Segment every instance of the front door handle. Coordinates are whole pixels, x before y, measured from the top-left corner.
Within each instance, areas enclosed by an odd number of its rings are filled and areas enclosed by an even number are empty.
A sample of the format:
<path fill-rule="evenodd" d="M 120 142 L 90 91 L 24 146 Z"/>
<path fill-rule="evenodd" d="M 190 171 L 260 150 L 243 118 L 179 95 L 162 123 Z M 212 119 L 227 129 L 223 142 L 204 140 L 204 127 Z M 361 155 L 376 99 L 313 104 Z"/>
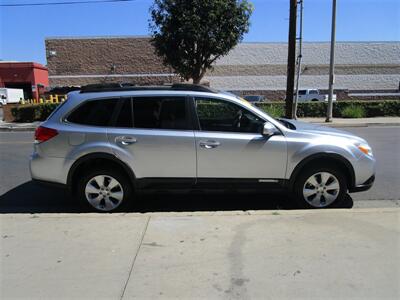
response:
<path fill-rule="evenodd" d="M 218 147 L 220 144 L 220 142 L 211 140 L 206 140 L 208 141 L 200 141 L 199 144 L 201 148 L 210 149 L 212 149 Z"/>
<path fill-rule="evenodd" d="M 119 136 L 115 138 L 116 142 L 121 144 L 125 146 L 133 144 L 137 142 L 137 139 L 135 137 L 129 136 Z"/>

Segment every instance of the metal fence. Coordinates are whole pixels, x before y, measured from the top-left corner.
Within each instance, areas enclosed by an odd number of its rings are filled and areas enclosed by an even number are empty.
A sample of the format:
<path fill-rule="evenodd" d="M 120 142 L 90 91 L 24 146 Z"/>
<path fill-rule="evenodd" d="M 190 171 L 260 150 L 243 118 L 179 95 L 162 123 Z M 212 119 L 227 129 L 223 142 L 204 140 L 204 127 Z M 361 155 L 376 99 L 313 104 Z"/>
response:
<path fill-rule="evenodd" d="M 44 98 L 34 99 L 28 99 L 22 100 L 21 99 L 20 104 L 24 105 L 25 104 L 35 104 L 54 103 L 60 103 L 66 100 L 66 95 L 63 95 L 56 94 L 52 95 L 49 95 Z"/>

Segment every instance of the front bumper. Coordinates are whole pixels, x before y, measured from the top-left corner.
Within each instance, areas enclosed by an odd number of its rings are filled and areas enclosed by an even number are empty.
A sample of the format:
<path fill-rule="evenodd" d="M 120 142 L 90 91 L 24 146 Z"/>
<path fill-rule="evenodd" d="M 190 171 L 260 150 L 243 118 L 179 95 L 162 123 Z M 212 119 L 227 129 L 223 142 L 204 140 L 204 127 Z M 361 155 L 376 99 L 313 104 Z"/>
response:
<path fill-rule="evenodd" d="M 350 189 L 349 190 L 350 193 L 366 191 L 370 189 L 372 186 L 375 180 L 375 175 L 372 175 L 369 179 L 362 184 L 357 186 L 355 186 Z"/>

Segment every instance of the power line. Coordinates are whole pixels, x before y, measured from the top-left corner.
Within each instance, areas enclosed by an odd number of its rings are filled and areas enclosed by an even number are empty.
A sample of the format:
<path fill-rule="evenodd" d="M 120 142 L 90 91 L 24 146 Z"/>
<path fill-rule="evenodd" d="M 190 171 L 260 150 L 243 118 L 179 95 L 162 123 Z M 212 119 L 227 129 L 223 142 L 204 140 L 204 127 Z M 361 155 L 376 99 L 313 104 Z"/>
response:
<path fill-rule="evenodd" d="M 35 6 L 41 6 L 60 5 L 64 5 L 85 4 L 90 4 L 107 3 L 128 2 L 132 2 L 137 0 L 96 0 L 94 1 L 73 1 L 53 2 L 32 3 L 24 3 L 4 4 L 0 4 L 0 7 L 16 7 Z"/>

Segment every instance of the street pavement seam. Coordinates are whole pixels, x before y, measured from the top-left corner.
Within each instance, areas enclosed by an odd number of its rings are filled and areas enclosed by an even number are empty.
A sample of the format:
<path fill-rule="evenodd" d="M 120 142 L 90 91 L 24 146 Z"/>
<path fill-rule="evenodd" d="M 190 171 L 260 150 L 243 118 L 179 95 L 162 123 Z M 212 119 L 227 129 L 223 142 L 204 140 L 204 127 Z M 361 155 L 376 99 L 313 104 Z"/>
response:
<path fill-rule="evenodd" d="M 132 262 L 128 276 L 126 281 L 121 295 L 120 300 L 122 300 L 125 294 L 126 289 L 132 273 L 138 255 L 142 245 L 151 217 L 152 216 L 148 216 L 140 241 L 139 245 L 132 261 Z"/>

